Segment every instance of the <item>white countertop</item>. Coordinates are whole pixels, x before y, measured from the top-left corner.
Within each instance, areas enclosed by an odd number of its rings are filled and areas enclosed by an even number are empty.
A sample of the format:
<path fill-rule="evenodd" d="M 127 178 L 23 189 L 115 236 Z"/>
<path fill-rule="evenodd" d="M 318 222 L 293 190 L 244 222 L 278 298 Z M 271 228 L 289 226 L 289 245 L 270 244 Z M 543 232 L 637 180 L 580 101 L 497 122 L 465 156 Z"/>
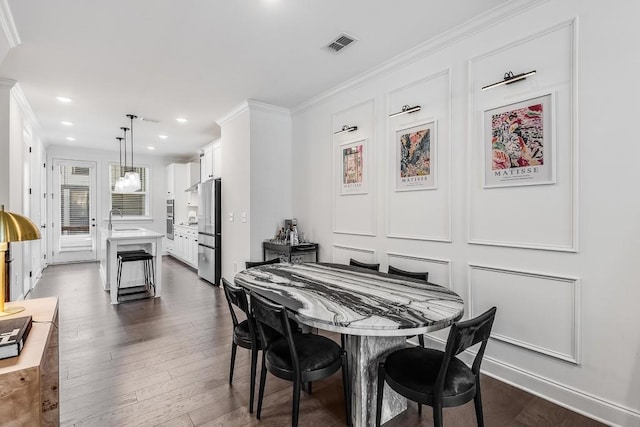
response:
<path fill-rule="evenodd" d="M 144 238 L 161 238 L 165 235 L 154 231 L 138 227 L 130 226 L 114 226 L 112 231 L 105 228 L 101 228 L 102 236 L 108 240 L 130 240 Z"/>

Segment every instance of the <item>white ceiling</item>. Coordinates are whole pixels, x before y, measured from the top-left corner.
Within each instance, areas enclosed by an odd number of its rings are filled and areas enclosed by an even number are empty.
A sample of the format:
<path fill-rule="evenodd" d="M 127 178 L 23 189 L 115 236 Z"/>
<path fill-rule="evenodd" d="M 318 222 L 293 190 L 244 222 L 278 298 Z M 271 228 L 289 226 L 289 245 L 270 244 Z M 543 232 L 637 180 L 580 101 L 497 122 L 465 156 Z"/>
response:
<path fill-rule="evenodd" d="M 10 50 L 0 67 L 0 77 L 18 80 L 40 124 L 45 144 L 119 149 L 115 137 L 121 135 L 120 127 L 129 124 L 124 114 L 131 113 L 154 119 L 160 123 L 134 122 L 136 153 L 147 152 L 146 145 L 155 146 L 154 154 L 175 157 L 193 157 L 199 148 L 219 136 L 220 131 L 215 122 L 244 100 L 251 99 L 293 109 L 303 102 L 503 3 L 508 0 L 217 0 L 117 0 L 97 1 L 75 0 L 8 0 L 21 42 L 19 46 Z M 360 40 L 335 56 L 322 48 L 343 31 Z M 69 105 L 55 100 L 60 95 L 74 99 Z M 174 119 L 180 115 L 189 121 L 181 125 Z M 74 126 L 65 128 L 60 121 L 72 121 Z M 166 134 L 170 138 L 160 141 L 158 134 Z M 76 142 L 65 141 L 67 135 L 75 137 Z"/>

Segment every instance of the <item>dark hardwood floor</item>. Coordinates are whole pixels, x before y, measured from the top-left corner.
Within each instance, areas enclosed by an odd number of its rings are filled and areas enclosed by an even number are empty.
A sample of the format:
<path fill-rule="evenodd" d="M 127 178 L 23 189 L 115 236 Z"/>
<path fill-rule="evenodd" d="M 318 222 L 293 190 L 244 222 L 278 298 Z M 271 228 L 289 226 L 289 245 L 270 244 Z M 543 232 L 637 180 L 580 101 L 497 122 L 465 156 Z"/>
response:
<path fill-rule="evenodd" d="M 107 292 L 103 292 L 96 263 L 49 266 L 28 298 L 59 296 L 60 402 L 61 426 L 286 426 L 291 424 L 291 385 L 269 374 L 261 422 L 248 412 L 249 380 L 248 351 L 238 348 L 233 386 L 229 386 L 228 379 L 232 325 L 222 290 L 198 279 L 195 271 L 168 257 L 164 257 L 162 297 L 112 306 Z M 484 376 L 482 382 L 486 426 L 602 426 L 596 422 L 515 388 Z M 314 384 L 312 396 L 303 393 L 300 410 L 300 426 L 345 426 L 341 379 L 339 372 L 327 379 Z M 415 404 L 410 404 L 408 411 L 385 425 L 394 426 L 432 426 L 431 409 L 425 406 L 422 417 L 418 416 Z M 445 426 L 476 426 L 473 403 L 457 408 L 445 409 Z"/>

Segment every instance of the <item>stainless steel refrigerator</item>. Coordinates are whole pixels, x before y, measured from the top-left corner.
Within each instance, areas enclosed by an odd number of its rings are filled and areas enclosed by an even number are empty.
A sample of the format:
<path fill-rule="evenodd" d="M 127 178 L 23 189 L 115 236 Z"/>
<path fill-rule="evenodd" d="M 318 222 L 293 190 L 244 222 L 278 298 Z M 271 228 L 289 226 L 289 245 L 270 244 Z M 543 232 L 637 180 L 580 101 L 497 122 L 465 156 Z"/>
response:
<path fill-rule="evenodd" d="M 199 277 L 215 285 L 219 285 L 221 276 L 221 179 L 213 179 L 198 184 L 198 273 Z"/>

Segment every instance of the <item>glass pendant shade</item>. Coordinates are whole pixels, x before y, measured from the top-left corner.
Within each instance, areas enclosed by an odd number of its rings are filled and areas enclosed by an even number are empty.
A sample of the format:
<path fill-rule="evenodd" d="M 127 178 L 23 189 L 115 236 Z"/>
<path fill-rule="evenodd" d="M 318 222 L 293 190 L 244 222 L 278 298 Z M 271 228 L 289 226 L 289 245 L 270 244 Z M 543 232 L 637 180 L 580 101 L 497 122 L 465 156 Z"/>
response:
<path fill-rule="evenodd" d="M 141 184 L 140 177 L 139 173 L 135 172 L 126 172 L 123 181 L 124 191 L 129 192 L 133 192 L 141 190 Z"/>

